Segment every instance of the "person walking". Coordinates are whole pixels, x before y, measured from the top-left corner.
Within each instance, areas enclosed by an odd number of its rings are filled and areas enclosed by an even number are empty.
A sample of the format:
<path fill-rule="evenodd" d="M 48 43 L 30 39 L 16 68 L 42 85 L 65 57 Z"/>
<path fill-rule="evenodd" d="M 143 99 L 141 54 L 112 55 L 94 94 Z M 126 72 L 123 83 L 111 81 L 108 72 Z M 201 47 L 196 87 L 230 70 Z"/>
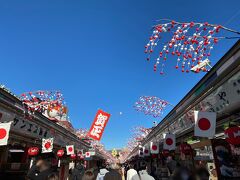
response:
<path fill-rule="evenodd" d="M 140 167 L 137 174 L 132 177 L 132 180 L 156 180 L 151 176 L 149 175 L 147 171 L 147 167 L 145 166 L 141 166 L 143 167 Z"/>
<path fill-rule="evenodd" d="M 48 161 L 44 159 L 38 159 L 35 165 L 33 165 L 30 169 L 27 174 L 27 179 L 32 180 L 43 180 L 47 179 L 49 175 L 53 172 L 53 169 L 51 167 L 51 163 Z"/>
<path fill-rule="evenodd" d="M 93 170 L 94 169 L 90 170 L 85 171 L 85 172 L 81 180 L 96 180 L 96 178 L 94 174 Z"/>
<path fill-rule="evenodd" d="M 102 167 L 99 172 L 97 176 L 97 179 L 95 180 L 104 180 L 104 178 L 105 174 L 109 172 L 106 168 L 107 167 L 102 166 Z"/>
<path fill-rule="evenodd" d="M 177 166 L 177 163 L 170 155 L 167 159 L 167 167 L 171 175 L 172 175 Z"/>
<path fill-rule="evenodd" d="M 129 170 L 127 172 L 127 180 L 132 180 L 133 175 L 134 176 L 137 175 L 137 171 L 135 170 L 133 165 L 131 163 L 129 166 Z"/>
<path fill-rule="evenodd" d="M 110 167 L 109 172 L 105 174 L 104 179 L 105 180 L 122 180 L 122 177 L 120 173 L 119 172 L 120 167 L 116 164 L 112 164 Z"/>
<path fill-rule="evenodd" d="M 81 163 L 77 163 L 75 167 L 74 168 L 73 170 L 72 168 L 71 174 L 71 178 L 69 179 L 74 180 L 82 180 L 82 178 L 84 174 L 85 170 L 83 165 Z"/>

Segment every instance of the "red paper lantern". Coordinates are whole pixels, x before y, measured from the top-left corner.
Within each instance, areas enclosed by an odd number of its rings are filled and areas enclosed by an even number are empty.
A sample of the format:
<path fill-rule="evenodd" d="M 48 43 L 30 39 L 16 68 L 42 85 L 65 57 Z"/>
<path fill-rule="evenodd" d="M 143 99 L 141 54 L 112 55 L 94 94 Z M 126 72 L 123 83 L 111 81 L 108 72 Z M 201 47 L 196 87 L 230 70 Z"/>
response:
<path fill-rule="evenodd" d="M 236 126 L 232 127 L 230 127 L 224 131 L 224 132 L 226 139 L 227 142 L 233 145 L 239 145 L 240 143 L 240 127 Z"/>
<path fill-rule="evenodd" d="M 70 157 L 72 159 L 76 159 L 76 154 L 71 154 Z"/>
<path fill-rule="evenodd" d="M 57 155 L 58 157 L 62 157 L 64 155 L 64 151 L 65 150 L 61 149 L 57 151 Z"/>
<path fill-rule="evenodd" d="M 180 146 L 180 152 L 186 155 L 188 155 L 192 154 L 192 148 L 189 144 L 185 143 L 182 143 Z"/>
<path fill-rule="evenodd" d="M 37 147 L 30 147 L 28 150 L 28 155 L 30 156 L 34 156 L 38 155 L 39 151 L 39 148 Z"/>
<path fill-rule="evenodd" d="M 170 154 L 169 150 L 164 150 L 163 149 L 162 154 L 164 157 L 168 157 Z"/>
<path fill-rule="evenodd" d="M 157 158 L 158 157 L 157 154 L 152 154 L 151 158 L 152 157 L 153 158 Z"/>

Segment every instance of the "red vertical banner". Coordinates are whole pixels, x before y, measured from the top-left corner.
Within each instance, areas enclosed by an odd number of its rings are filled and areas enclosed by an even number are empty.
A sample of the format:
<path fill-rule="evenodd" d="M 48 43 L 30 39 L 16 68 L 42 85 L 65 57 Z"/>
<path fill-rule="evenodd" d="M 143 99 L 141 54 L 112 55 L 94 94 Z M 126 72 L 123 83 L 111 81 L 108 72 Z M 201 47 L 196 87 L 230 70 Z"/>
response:
<path fill-rule="evenodd" d="M 88 135 L 89 137 L 98 141 L 100 141 L 101 138 L 107 123 L 110 117 L 110 114 L 105 112 L 101 110 L 98 110 L 93 122 L 93 123 L 88 133 Z"/>

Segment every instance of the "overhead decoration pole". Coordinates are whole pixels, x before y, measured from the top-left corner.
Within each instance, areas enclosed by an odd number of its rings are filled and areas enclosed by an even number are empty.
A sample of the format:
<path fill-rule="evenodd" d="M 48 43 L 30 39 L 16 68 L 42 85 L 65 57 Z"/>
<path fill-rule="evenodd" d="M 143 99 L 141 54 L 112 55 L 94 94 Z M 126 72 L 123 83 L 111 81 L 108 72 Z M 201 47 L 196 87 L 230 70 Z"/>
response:
<path fill-rule="evenodd" d="M 158 54 L 154 62 L 154 71 L 157 71 L 159 69 L 161 76 L 166 72 L 164 70 L 170 55 L 176 58 L 176 63 L 175 68 L 187 73 L 191 71 L 196 73 L 209 71 L 211 68 L 211 63 L 210 59 L 211 53 L 215 45 L 217 45 L 219 41 L 225 39 L 229 39 L 240 38 L 240 36 L 222 36 L 222 34 L 228 32 L 232 34 L 240 35 L 240 32 L 230 29 L 221 25 L 211 24 L 207 22 L 202 23 L 196 22 L 178 22 L 173 20 L 165 19 L 160 19 L 159 22 L 162 22 L 152 27 L 153 32 L 149 39 L 149 40 L 145 47 L 145 53 L 148 55 L 146 60 L 150 61 L 151 56 L 156 50 Z M 160 46 L 159 50 L 155 49 Z"/>

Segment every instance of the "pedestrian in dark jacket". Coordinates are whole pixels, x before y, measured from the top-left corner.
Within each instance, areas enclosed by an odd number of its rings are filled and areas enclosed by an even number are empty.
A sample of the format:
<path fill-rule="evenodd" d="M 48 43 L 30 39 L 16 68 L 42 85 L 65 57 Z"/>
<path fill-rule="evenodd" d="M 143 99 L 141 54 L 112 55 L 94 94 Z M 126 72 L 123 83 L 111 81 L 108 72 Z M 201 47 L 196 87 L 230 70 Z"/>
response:
<path fill-rule="evenodd" d="M 31 180 L 47 180 L 49 175 L 53 172 L 53 168 L 52 170 L 50 162 L 47 161 L 42 159 L 39 159 L 36 163 L 36 164 L 31 167 L 27 175 L 27 178 Z"/>
<path fill-rule="evenodd" d="M 84 174 L 85 171 L 84 166 L 80 163 L 78 163 L 72 171 L 71 174 L 71 178 L 69 179 L 74 180 L 82 180 L 82 178 Z"/>

